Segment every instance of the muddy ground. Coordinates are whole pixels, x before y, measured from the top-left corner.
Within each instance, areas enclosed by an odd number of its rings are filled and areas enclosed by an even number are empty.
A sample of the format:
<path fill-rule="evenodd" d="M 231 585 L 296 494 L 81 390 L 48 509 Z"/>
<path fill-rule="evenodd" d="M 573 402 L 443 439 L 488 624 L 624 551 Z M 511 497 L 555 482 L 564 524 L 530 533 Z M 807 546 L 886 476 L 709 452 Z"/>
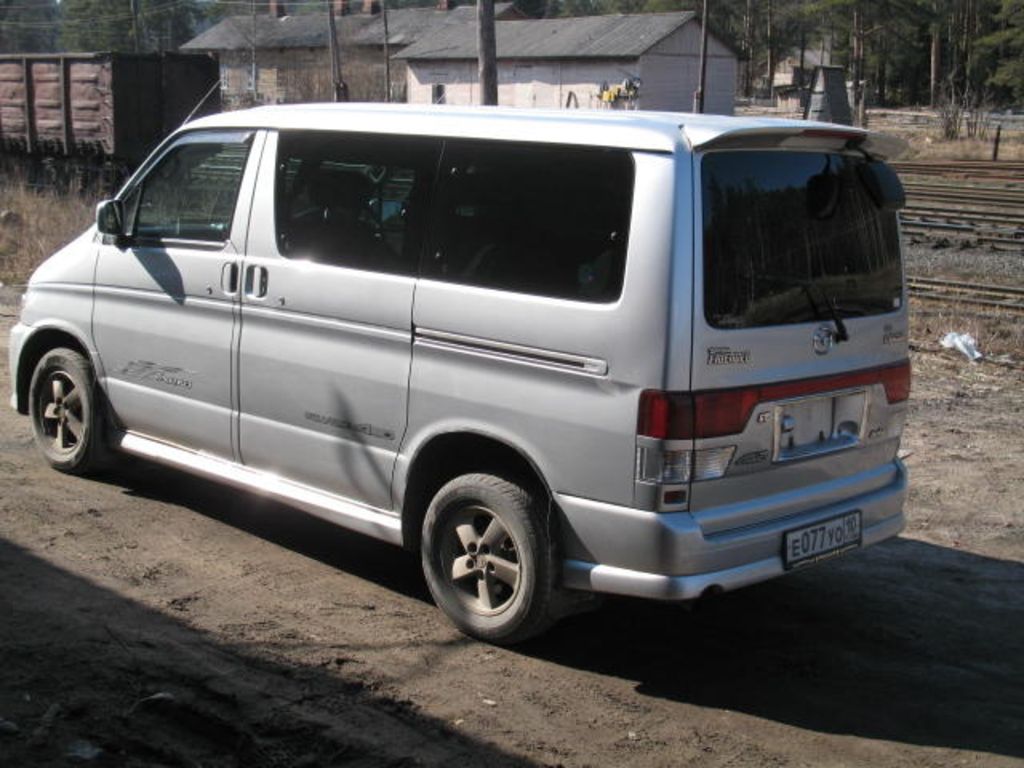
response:
<path fill-rule="evenodd" d="M 46 468 L 33 449 L 27 420 L 0 406 L 0 766 L 503 766 L 1024 766 L 1024 371 L 1017 364 L 969 363 L 935 343 L 946 316 L 932 314 L 914 324 L 915 382 L 905 447 L 912 474 L 908 530 L 900 538 L 807 571 L 706 602 L 693 609 L 613 598 L 598 612 L 566 620 L 545 637 L 515 650 L 496 649 L 460 636 L 431 604 L 415 557 L 258 498 L 136 461 L 97 479 L 68 479 Z M 17 307 L 0 305 L 0 357 Z M 0 365 L 0 392 L 9 392 L 6 367 Z"/>

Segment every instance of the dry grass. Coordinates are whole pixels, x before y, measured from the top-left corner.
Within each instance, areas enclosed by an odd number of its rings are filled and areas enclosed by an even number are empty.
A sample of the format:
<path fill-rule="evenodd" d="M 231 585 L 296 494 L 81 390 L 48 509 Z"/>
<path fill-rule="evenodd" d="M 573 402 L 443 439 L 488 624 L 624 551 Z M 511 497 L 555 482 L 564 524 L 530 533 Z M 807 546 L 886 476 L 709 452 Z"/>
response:
<path fill-rule="evenodd" d="M 1019 314 L 997 310 L 981 311 L 976 307 L 949 302 L 932 302 L 912 299 L 910 306 L 910 338 L 913 343 L 923 349 L 935 351 L 939 349 L 939 341 L 949 332 L 967 333 L 975 338 L 978 349 L 988 358 L 1005 359 L 1019 365 L 1024 362 L 1024 327 Z M 960 353 L 950 352 L 954 356 Z"/>
<path fill-rule="evenodd" d="M 943 139 L 940 117 L 936 111 L 925 108 L 899 110 L 877 109 L 868 109 L 868 127 L 872 130 L 897 136 L 908 142 L 908 149 L 898 160 L 991 160 L 995 123 L 984 125 L 985 137 L 980 139 L 964 138 L 956 140 Z M 1002 130 L 999 154 L 999 160 L 1024 161 L 1024 122 L 1006 122 Z M 739 116 L 764 116 L 800 119 L 802 114 L 774 107 L 738 105 L 735 112 Z"/>
<path fill-rule="evenodd" d="M 95 201 L 91 196 L 37 191 L 17 179 L 5 178 L 0 183 L 0 281 L 7 283 L 24 283 L 37 265 L 54 252 L 80 234 L 93 221 Z"/>
<path fill-rule="evenodd" d="M 937 131 L 924 130 L 906 132 L 897 130 L 888 131 L 908 141 L 909 149 L 900 159 L 909 160 L 991 160 L 993 146 L 991 137 L 987 140 L 971 139 L 963 139 L 948 141 L 941 138 Z M 1008 161 L 1024 161 L 1024 131 L 1004 131 L 1000 143 L 999 160 Z"/>

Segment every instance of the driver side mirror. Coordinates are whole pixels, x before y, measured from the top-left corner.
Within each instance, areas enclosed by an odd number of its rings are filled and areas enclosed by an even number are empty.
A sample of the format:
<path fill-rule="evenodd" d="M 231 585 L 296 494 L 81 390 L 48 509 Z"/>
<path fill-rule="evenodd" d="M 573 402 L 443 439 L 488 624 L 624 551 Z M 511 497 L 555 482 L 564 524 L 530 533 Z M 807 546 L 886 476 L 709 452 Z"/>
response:
<path fill-rule="evenodd" d="M 122 202 L 114 199 L 99 202 L 96 211 L 96 222 L 98 233 L 120 237 L 124 237 L 124 211 Z"/>

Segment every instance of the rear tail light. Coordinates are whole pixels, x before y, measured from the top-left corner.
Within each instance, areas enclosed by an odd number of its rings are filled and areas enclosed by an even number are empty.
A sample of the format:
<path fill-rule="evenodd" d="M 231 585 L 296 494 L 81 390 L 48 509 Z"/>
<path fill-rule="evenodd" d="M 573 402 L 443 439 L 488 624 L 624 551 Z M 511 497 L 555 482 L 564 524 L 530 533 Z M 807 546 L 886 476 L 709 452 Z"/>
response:
<path fill-rule="evenodd" d="M 910 363 L 907 361 L 902 364 L 880 369 L 881 380 L 886 392 L 887 400 L 890 404 L 905 401 L 909 399 L 912 377 Z"/>
<path fill-rule="evenodd" d="M 694 407 L 693 396 L 686 393 L 675 393 L 656 390 L 646 390 L 641 393 L 638 426 L 638 435 L 660 439 L 688 439 L 692 437 L 693 431 Z"/>
<path fill-rule="evenodd" d="M 637 479 L 642 482 L 663 485 L 679 485 L 694 481 L 713 479 L 723 476 L 735 452 L 734 445 L 692 451 L 688 450 L 670 449 L 660 444 L 637 446 Z"/>
<path fill-rule="evenodd" d="M 641 436 L 667 440 L 702 439 L 738 434 L 743 431 L 754 409 L 759 403 L 791 399 L 815 394 L 880 384 L 884 387 L 888 404 L 907 401 L 910 391 L 911 373 L 909 360 L 895 365 L 829 376 L 733 389 L 699 392 L 691 394 L 646 390 L 641 393 L 637 432 Z"/>
<path fill-rule="evenodd" d="M 736 450 L 734 445 L 697 449 L 687 448 L 668 442 L 721 437 L 743 433 L 754 409 L 761 403 L 792 399 L 826 392 L 882 385 L 889 404 L 906 401 L 909 397 L 911 376 L 909 360 L 895 365 L 829 376 L 733 389 L 692 393 L 682 393 L 646 390 L 641 393 L 637 429 L 638 436 L 668 443 L 640 443 L 637 450 L 637 478 L 640 482 L 668 485 L 718 478 L 725 474 Z"/>
<path fill-rule="evenodd" d="M 736 450 L 735 445 L 720 447 L 695 451 L 693 474 L 693 479 L 697 481 L 717 478 L 724 475 Z"/>
<path fill-rule="evenodd" d="M 639 446 L 637 452 L 637 479 L 643 482 L 664 485 L 684 484 L 690 481 L 692 474 L 692 452 L 688 450 L 676 450 L 664 449 L 660 446 Z"/>

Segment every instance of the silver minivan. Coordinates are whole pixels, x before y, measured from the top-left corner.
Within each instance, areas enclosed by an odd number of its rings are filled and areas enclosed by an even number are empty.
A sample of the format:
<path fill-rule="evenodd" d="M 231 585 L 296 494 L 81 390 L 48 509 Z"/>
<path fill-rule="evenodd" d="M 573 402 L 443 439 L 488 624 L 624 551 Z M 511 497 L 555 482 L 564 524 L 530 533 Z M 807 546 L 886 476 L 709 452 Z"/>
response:
<path fill-rule="evenodd" d="M 681 602 L 768 579 L 892 537 L 902 529 L 907 474 L 897 455 L 910 387 L 906 298 L 897 217 L 904 191 L 884 159 L 900 148 L 896 141 L 857 129 L 816 123 L 676 114 L 432 108 L 374 105 L 293 105 L 227 113 L 189 123 L 162 144 L 113 199 L 98 206 L 96 225 L 39 267 L 31 279 L 10 345 L 14 408 L 29 415 L 41 453 L 57 470 L 86 474 L 120 450 L 267 495 L 353 530 L 420 551 L 427 583 L 439 607 L 465 633 L 496 643 L 521 642 L 603 592 Z"/>

